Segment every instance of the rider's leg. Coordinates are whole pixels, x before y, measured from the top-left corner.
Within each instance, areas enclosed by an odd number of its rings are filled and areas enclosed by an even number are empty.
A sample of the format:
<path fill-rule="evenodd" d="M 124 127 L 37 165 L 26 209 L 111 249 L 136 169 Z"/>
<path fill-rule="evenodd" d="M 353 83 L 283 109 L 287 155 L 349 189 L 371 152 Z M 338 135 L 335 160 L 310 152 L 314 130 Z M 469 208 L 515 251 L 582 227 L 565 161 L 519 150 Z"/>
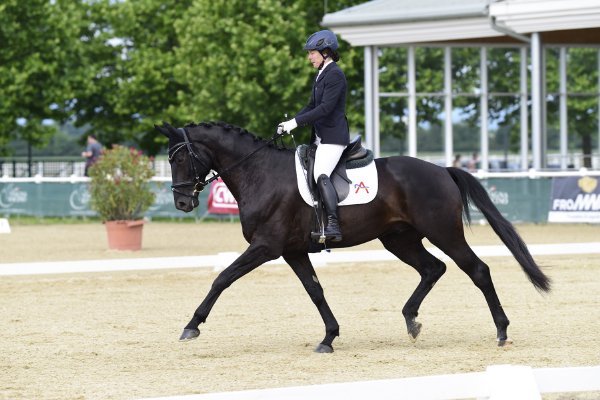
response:
<path fill-rule="evenodd" d="M 343 145 L 327 144 L 322 143 L 317 146 L 315 158 L 314 175 L 325 209 L 327 216 L 327 224 L 324 233 L 327 238 L 336 241 L 340 241 L 342 237 L 338 222 L 337 209 L 338 198 L 334 188 L 329 178 L 333 170 L 337 164 L 345 148 Z"/>

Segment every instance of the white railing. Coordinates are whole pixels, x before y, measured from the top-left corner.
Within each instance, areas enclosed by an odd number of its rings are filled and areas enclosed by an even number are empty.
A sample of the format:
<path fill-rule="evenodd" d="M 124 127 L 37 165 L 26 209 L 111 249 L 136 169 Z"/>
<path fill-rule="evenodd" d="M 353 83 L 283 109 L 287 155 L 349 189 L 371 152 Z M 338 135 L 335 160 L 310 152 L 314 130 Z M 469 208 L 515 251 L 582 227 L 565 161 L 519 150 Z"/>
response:
<path fill-rule="evenodd" d="M 90 178 L 82 176 L 72 175 L 68 177 L 44 177 L 40 175 L 37 175 L 33 177 L 26 177 L 14 178 L 6 176 L 0 176 L 0 183 L 81 183 L 90 182 Z M 171 177 L 170 175 L 167 177 L 156 176 L 150 179 L 155 182 L 171 182 Z"/>
<path fill-rule="evenodd" d="M 31 166 L 32 174 L 47 177 L 59 177 L 68 178 L 72 176 L 84 177 L 85 163 L 76 161 L 34 161 Z M 29 171 L 29 163 L 22 161 L 17 162 L 5 162 L 1 164 L 0 173 L 0 177 L 20 177 L 28 175 Z M 153 165 L 156 177 L 171 177 L 170 163 L 166 160 L 154 160 Z"/>
<path fill-rule="evenodd" d="M 479 179 L 494 178 L 529 178 L 531 179 L 542 178 L 582 176 L 600 176 L 600 170 L 589 170 L 585 167 L 575 171 L 536 171 L 534 168 L 527 171 L 513 172 L 491 172 L 480 170 L 472 174 Z"/>
<path fill-rule="evenodd" d="M 223 252 L 212 255 L 169 257 L 160 257 L 137 259 L 124 259 L 42 262 L 18 263 L 0 263 L 0 276 L 55 274 L 74 273 L 105 272 L 144 270 L 194 268 L 209 268 L 215 271 L 221 271 L 234 262 L 241 254 L 236 252 Z M 309 255 L 311 263 L 317 268 L 338 263 L 386 262 L 394 262 L 399 259 L 386 250 L 366 250 L 352 251 L 336 249 L 330 252 L 313 253 Z M 582 243 L 534 244 L 527 246 L 533 256 L 600 254 L 600 242 Z M 471 248 L 479 258 L 497 257 L 509 257 L 512 253 L 503 245 L 478 245 Z M 443 261 L 450 261 L 449 257 L 435 247 L 427 246 L 427 250 L 433 255 Z M 264 265 L 288 265 L 282 256 L 269 262 Z M 6 227 L 10 230 L 7 220 Z"/>
<path fill-rule="evenodd" d="M 66 161 L 37 161 L 32 164 L 32 174 L 47 177 L 60 177 L 67 178 L 72 175 L 79 176 L 84 176 L 84 162 Z M 14 164 L 11 162 L 6 162 L 1 165 L 0 173 L 0 177 L 4 177 L 23 176 L 28 174 L 29 168 L 28 163 L 20 161 Z M 579 174 L 580 171 L 588 171 L 587 175 L 594 175 L 600 172 L 600 156 L 594 156 L 592 164 L 593 168 L 589 170 L 580 166 L 584 163 L 578 162 L 571 163 L 575 169 L 570 169 L 567 171 L 559 171 L 555 169 L 540 173 L 554 174 L 562 172 L 570 174 Z M 154 169 L 156 177 L 166 178 L 171 176 L 170 163 L 165 159 L 158 159 L 153 161 Z M 495 169 L 489 174 L 500 174 L 499 177 L 507 177 L 507 174 L 520 174 L 519 177 L 525 176 L 529 176 L 530 171 L 517 171 L 513 169 L 506 169 L 502 170 Z M 438 156 L 430 155 L 420 155 L 419 158 L 442 166 L 446 162 Z M 548 155 L 548 165 L 556 165 L 558 155 Z M 515 159 L 510 159 L 510 165 L 517 165 Z M 576 156 L 573 156 L 575 160 L 580 159 Z M 559 175 L 548 175 L 551 176 L 561 176 Z"/>
<path fill-rule="evenodd" d="M 538 171 L 531 169 L 527 171 L 513 172 L 491 172 L 479 170 L 472 174 L 479 179 L 494 178 L 531 178 L 529 179 L 543 178 L 581 176 L 600 176 L 600 170 L 589 170 L 584 168 L 574 171 Z M 24 177 L 14 178 L 7 175 L 0 175 L 0 183 L 17 182 L 26 182 L 41 183 L 45 182 L 66 183 L 88 182 L 89 178 L 75 174 L 65 177 L 47 177 L 37 174 L 32 177 Z M 152 180 L 158 182 L 167 182 L 171 180 L 171 175 L 170 168 L 160 167 L 160 174 L 155 175 Z"/>

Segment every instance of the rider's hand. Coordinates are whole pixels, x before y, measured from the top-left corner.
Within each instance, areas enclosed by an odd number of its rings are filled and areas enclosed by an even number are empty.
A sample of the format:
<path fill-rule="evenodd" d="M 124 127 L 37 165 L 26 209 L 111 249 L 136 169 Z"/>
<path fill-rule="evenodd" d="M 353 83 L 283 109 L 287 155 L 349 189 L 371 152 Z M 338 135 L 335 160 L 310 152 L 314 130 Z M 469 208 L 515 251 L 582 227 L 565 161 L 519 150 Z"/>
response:
<path fill-rule="evenodd" d="M 297 124 L 295 118 L 292 119 L 284 122 L 281 122 L 278 126 L 277 133 L 280 134 L 284 132 L 290 133 L 291 131 L 297 127 Z"/>

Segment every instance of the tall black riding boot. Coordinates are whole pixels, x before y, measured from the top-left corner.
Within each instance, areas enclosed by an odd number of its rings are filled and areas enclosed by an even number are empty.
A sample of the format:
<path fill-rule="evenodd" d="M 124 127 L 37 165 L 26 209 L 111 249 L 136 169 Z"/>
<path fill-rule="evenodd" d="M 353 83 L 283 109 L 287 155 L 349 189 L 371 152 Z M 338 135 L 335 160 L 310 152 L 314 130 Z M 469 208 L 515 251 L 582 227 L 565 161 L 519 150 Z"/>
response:
<path fill-rule="evenodd" d="M 337 205 L 338 201 L 337 194 L 331 182 L 329 177 L 324 174 L 321 174 L 318 179 L 317 184 L 327 216 L 327 223 L 324 232 L 325 237 L 335 242 L 342 241 L 342 236 L 338 222 L 337 211 Z"/>

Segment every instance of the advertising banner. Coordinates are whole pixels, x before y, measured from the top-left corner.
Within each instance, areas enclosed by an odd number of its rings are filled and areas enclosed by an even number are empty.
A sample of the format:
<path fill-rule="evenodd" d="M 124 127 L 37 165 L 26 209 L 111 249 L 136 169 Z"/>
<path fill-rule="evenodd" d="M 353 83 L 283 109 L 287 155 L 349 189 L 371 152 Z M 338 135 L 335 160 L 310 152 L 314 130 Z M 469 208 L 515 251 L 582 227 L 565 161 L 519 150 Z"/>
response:
<path fill-rule="evenodd" d="M 584 176 L 586 177 L 569 177 L 553 178 L 549 212 L 548 217 L 548 222 L 559 222 L 600 223 L 600 186 L 597 177 Z"/>
<path fill-rule="evenodd" d="M 211 183 L 208 199 L 208 213 L 211 214 L 238 215 L 239 213 L 238 205 L 236 200 L 220 177 L 219 179 Z"/>
<path fill-rule="evenodd" d="M 575 178 L 490 178 L 481 180 L 492 201 L 499 210 L 509 221 L 543 223 L 550 218 L 550 222 L 600 222 L 600 186 L 596 177 Z M 95 211 L 91 210 L 89 203 L 90 199 L 87 182 L 33 182 L 5 181 L 0 183 L 0 217 L 23 215 L 43 217 L 96 216 Z M 199 196 L 199 205 L 193 212 L 187 213 L 175 209 L 173 194 L 170 187 L 170 182 L 153 181 L 153 189 L 156 195 L 155 202 L 145 215 L 150 218 L 192 218 L 201 219 L 208 214 L 219 215 L 239 215 L 239 210 L 236 200 L 223 182 L 219 180 L 212 183 L 209 190 L 202 191 Z M 477 209 L 471 209 L 472 220 L 476 223 L 485 219 Z"/>
<path fill-rule="evenodd" d="M 512 222 L 526 222 L 543 223 L 547 221 L 548 211 L 548 199 L 550 192 L 551 180 L 546 178 L 533 179 L 525 178 L 490 178 L 479 181 L 484 187 L 493 203 L 498 209 L 503 216 Z M 473 222 L 485 221 L 485 218 L 477 208 L 471 208 L 471 215 Z"/>
<path fill-rule="evenodd" d="M 88 204 L 90 197 L 86 183 L 44 183 L 22 182 L 12 182 L 10 183 L 0 184 L 0 214 L 7 215 L 56 216 L 92 216 L 96 213 L 90 209 Z"/>
<path fill-rule="evenodd" d="M 90 201 L 89 184 L 84 182 L 76 182 L 72 183 L 64 182 L 44 182 L 40 183 L 30 182 L 9 182 L 0 184 L 0 216 L 21 215 L 43 217 L 91 217 L 96 216 L 96 212 L 90 208 Z M 145 214 L 148 217 L 187 218 L 199 218 L 206 210 L 206 193 L 201 193 L 199 197 L 199 205 L 192 213 L 186 213 L 175 209 L 173 194 L 170 187 L 170 182 L 152 182 L 152 189 L 155 194 L 155 202 Z"/>

